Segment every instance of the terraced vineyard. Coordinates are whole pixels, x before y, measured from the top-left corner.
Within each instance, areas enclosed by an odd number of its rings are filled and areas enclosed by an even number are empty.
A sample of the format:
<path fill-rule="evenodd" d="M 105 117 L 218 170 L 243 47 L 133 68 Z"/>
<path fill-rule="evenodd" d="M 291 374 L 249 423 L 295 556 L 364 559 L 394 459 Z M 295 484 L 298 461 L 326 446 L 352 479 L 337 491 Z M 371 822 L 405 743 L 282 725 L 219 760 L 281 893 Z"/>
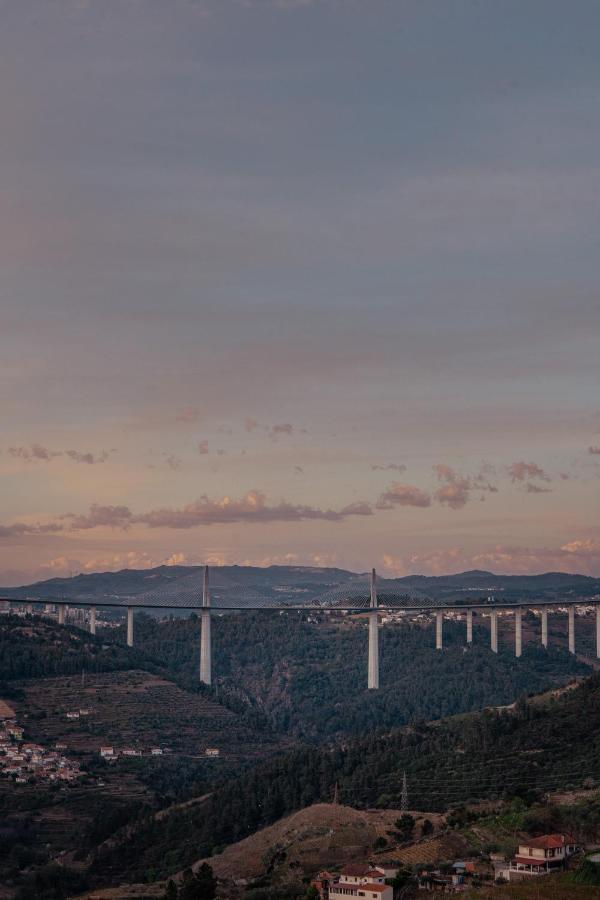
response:
<path fill-rule="evenodd" d="M 429 864 L 434 864 L 444 861 L 454 859 L 467 851 L 467 843 L 461 835 L 449 833 L 444 834 L 394 851 L 391 858 L 405 865 L 410 866 Z M 377 860 L 385 858 L 377 856 Z"/>
<path fill-rule="evenodd" d="M 144 671 L 135 671 L 95 673 L 86 677 L 83 684 L 81 676 L 65 676 L 20 682 L 16 686 L 24 691 L 25 699 L 14 704 L 19 718 L 26 726 L 28 735 L 35 740 L 46 743 L 64 742 L 71 751 L 85 754 L 98 753 L 100 746 L 109 745 L 116 749 L 131 748 L 147 753 L 154 747 L 168 748 L 174 753 L 191 757 L 204 756 L 206 747 L 217 747 L 223 757 L 231 759 L 264 756 L 266 736 L 254 732 L 234 713 L 202 694 L 187 692 L 168 680 Z M 89 710 L 89 714 L 75 719 L 67 718 L 67 713 L 81 710 Z"/>
<path fill-rule="evenodd" d="M 263 757 L 281 746 L 278 740 L 250 728 L 239 715 L 216 702 L 205 692 L 187 691 L 158 674 L 138 669 L 38 678 L 10 682 L 11 700 L 18 722 L 25 727 L 25 738 L 48 747 L 63 742 L 65 755 L 79 758 L 85 775 L 69 785 L 49 784 L 43 781 L 17 785 L 4 779 L 0 780 L 0 816 L 5 840 L 0 844 L 0 881 L 16 877 L 15 856 L 22 845 L 41 862 L 55 860 L 78 869 L 91 851 L 125 826 L 134 827 L 139 817 L 146 818 L 171 803 L 206 792 L 215 780 L 256 758 Z M 141 751 L 142 757 L 121 756 L 112 764 L 102 762 L 98 754 L 101 746 Z M 219 759 L 205 757 L 206 748 L 219 748 Z M 151 748 L 162 748 L 165 755 L 151 756 Z M 77 712 L 78 718 L 66 717 Z"/>
<path fill-rule="evenodd" d="M 61 856 L 65 849 L 79 846 L 97 815 L 109 816 L 115 810 L 153 805 L 154 798 L 151 791 L 136 778 L 134 773 L 115 771 L 106 773 L 100 785 L 95 780 L 53 789 L 42 789 L 37 785 L 22 785 L 16 793 L 14 784 L 0 779 L 0 812 L 6 834 L 24 834 L 31 838 L 30 845 L 35 852 L 48 852 L 50 857 Z M 0 846 L 0 863 L 4 862 L 2 848 Z"/>

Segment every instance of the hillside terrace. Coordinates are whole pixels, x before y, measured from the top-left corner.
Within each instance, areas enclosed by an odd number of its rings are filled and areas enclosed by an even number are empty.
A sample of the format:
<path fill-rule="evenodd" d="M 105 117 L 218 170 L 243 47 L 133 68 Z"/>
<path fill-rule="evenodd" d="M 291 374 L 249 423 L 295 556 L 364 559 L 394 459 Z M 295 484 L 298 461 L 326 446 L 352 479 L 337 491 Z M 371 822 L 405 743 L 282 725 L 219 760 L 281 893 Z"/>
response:
<path fill-rule="evenodd" d="M 116 672 L 86 673 L 85 682 L 79 675 L 54 677 L 18 682 L 26 698 L 16 703 L 18 714 L 28 715 L 28 730 L 35 739 L 43 743 L 65 743 L 75 753 L 98 754 L 101 747 L 129 749 L 143 755 L 160 756 L 159 750 L 192 757 L 207 756 L 206 749 L 219 748 L 221 757 L 232 759 L 265 755 L 264 739 L 245 726 L 235 714 L 201 693 L 189 693 L 170 681 L 144 671 L 130 670 Z"/>

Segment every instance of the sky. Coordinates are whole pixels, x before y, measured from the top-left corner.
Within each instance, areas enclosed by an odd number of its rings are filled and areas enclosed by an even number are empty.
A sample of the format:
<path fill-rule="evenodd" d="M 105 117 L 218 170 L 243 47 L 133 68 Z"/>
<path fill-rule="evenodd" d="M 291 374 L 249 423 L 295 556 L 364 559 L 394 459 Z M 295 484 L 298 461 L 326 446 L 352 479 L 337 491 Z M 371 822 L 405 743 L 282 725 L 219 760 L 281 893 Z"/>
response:
<path fill-rule="evenodd" d="M 600 411 L 598 338 L 600 322 L 600 4 L 592 0 L 253 0 L 0 0 L 0 584 L 7 586 L 58 575 L 175 563 L 333 565 L 392 576 L 483 569 L 506 573 L 558 570 L 600 575 Z"/>

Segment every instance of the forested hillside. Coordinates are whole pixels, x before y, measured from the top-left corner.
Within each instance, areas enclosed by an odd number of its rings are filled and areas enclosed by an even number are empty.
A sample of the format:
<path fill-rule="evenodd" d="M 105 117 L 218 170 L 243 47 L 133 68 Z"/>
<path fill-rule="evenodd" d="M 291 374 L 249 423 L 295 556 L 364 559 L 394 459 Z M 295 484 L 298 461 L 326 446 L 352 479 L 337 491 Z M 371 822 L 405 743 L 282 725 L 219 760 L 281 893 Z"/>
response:
<path fill-rule="evenodd" d="M 520 702 L 514 711 L 492 711 L 453 718 L 444 722 L 407 728 L 355 741 L 331 750 L 312 748 L 299 749 L 254 769 L 217 789 L 202 808 L 183 811 L 170 817 L 168 823 L 153 821 L 117 848 L 98 855 L 93 875 L 101 881 L 105 873 L 127 873 L 128 880 L 143 880 L 150 873 L 164 875 L 241 838 L 291 812 L 315 802 L 331 800 L 336 784 L 341 801 L 354 806 L 398 807 L 404 771 L 407 775 L 411 809 L 442 810 L 458 807 L 471 800 L 523 796 L 530 799 L 551 789 L 600 784 L 600 675 L 595 675 L 579 686 L 545 702 Z"/>
<path fill-rule="evenodd" d="M 464 624 L 445 622 L 443 652 L 434 651 L 432 629 L 408 624 L 386 626 L 380 629 L 381 688 L 376 692 L 366 691 L 367 644 L 366 621 L 342 620 L 336 623 L 309 621 L 307 614 L 246 612 L 215 617 L 212 630 L 214 682 L 223 699 L 245 701 L 264 714 L 274 729 L 307 741 L 320 741 L 343 735 L 357 734 L 512 702 L 519 694 L 539 691 L 550 685 L 591 670 L 556 645 L 544 651 L 538 643 L 526 642 L 522 658 L 516 661 L 512 647 L 503 647 L 497 656 L 489 651 L 489 634 L 482 626 L 476 627 L 474 646 L 465 648 Z M 200 623 L 195 617 L 161 622 L 140 614 L 136 620 L 136 643 L 142 651 L 163 663 L 176 678 L 192 681 L 197 679 Z"/>
<path fill-rule="evenodd" d="M 8 615 L 0 617 L 0 682 L 15 679 L 34 678 L 81 673 L 83 669 L 88 672 L 112 671 L 135 668 L 157 668 L 144 652 L 136 648 L 129 648 L 117 642 L 109 635 L 103 638 L 89 634 L 79 628 L 67 625 L 59 626 L 50 620 L 38 616 L 26 618 Z"/>

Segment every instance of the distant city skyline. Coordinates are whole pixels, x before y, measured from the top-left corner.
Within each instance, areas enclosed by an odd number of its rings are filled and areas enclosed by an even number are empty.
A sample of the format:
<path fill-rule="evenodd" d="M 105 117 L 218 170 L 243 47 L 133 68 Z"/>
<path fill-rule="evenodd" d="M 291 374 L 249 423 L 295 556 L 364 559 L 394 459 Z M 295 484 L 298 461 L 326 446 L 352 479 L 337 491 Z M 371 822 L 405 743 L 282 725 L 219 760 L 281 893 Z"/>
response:
<path fill-rule="evenodd" d="M 559 570 L 600 576 L 600 403 L 598 399 L 600 127 L 599 5 L 589 0 L 480 3 L 427 0 L 128 0 L 0 0 L 0 267 L 0 586 L 71 573 L 180 563 L 329 565 L 387 575 L 451 573 L 474 568 L 509 574 Z"/>

